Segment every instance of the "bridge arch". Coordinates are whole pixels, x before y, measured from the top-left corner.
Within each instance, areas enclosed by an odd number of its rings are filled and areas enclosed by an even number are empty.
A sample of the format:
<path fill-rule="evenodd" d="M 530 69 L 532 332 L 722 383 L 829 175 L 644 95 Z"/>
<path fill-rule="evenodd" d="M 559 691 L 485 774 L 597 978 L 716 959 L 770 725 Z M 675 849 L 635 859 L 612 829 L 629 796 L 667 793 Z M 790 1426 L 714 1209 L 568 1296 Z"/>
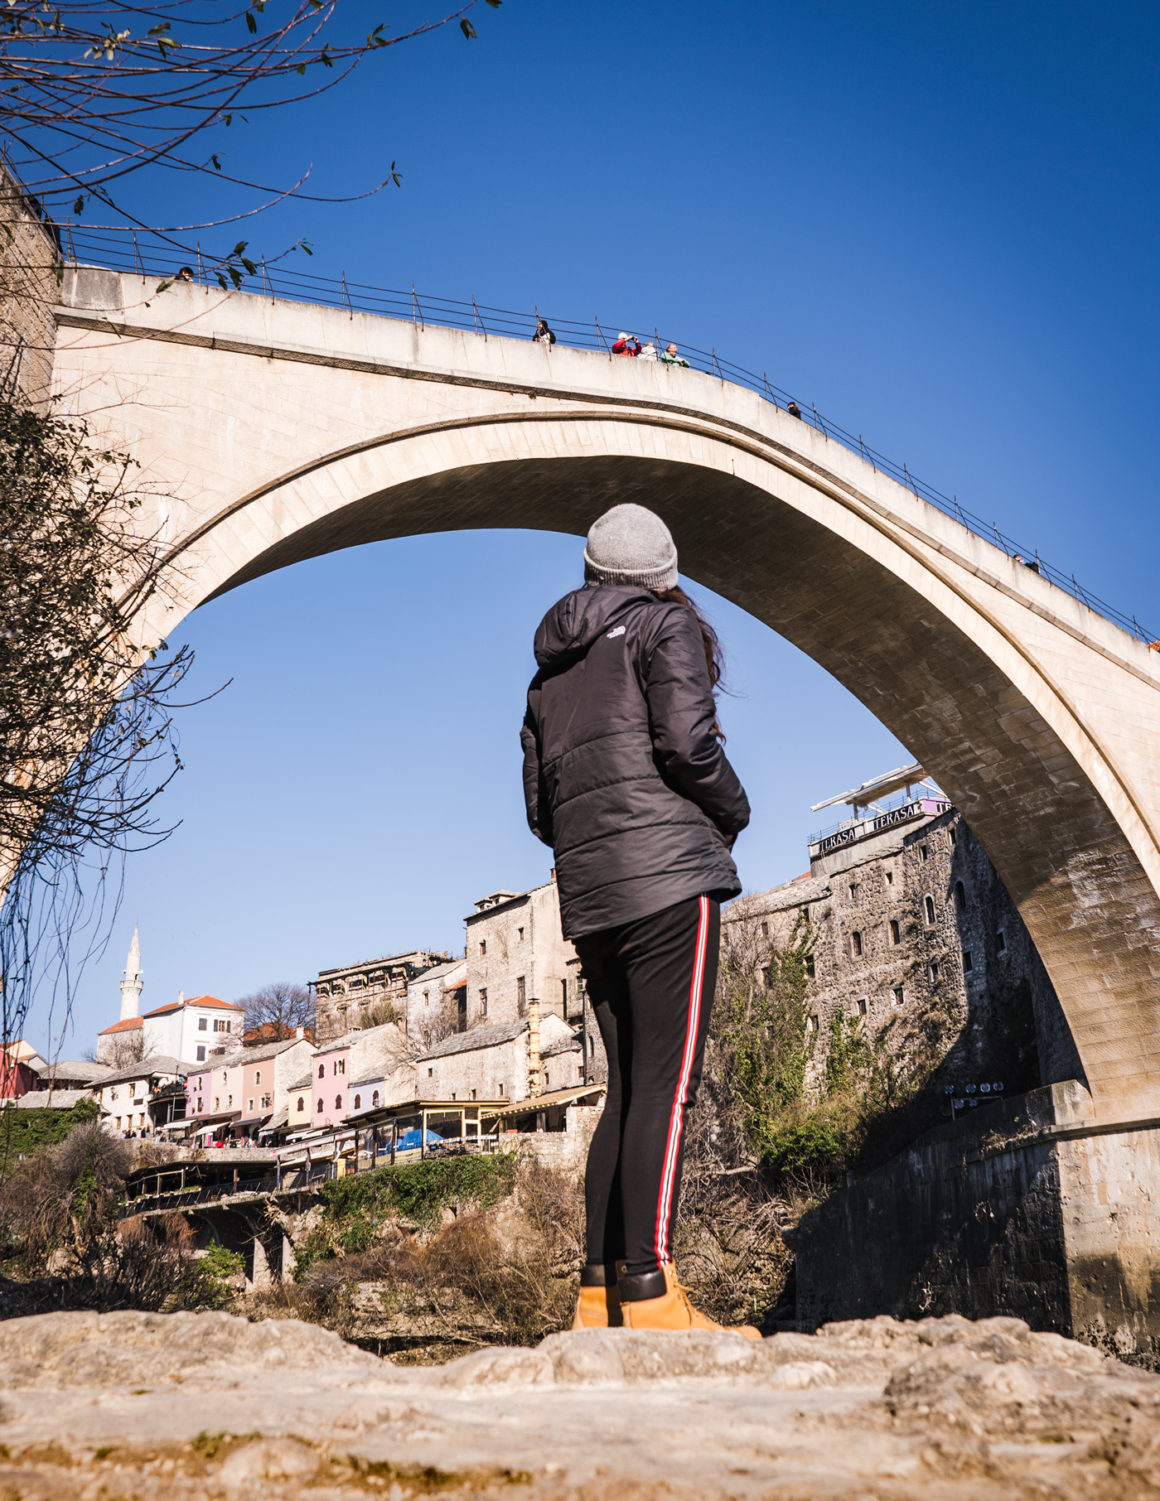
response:
<path fill-rule="evenodd" d="M 675 534 L 684 573 L 740 605 L 803 650 L 844 684 L 929 768 L 963 812 L 1018 905 L 1058 992 L 1099 1116 L 1116 1120 L 1160 1111 L 1160 776 L 1150 751 L 1160 733 L 1160 670 L 1147 648 L 834 443 L 748 393 L 696 373 L 644 369 L 579 351 L 546 352 L 505 341 L 239 297 L 210 299 L 178 289 L 173 305 L 146 309 L 129 279 L 102 272 L 103 282 L 65 288 L 55 378 L 84 407 L 109 413 L 110 436 L 140 456 L 171 497 L 158 516 L 170 542 L 171 596 L 141 621 L 142 645 L 152 645 L 198 604 L 276 568 L 346 546 L 425 532 L 513 526 L 582 534 L 605 505 L 634 499 L 661 512 Z M 136 318 L 110 339 L 110 315 Z"/>

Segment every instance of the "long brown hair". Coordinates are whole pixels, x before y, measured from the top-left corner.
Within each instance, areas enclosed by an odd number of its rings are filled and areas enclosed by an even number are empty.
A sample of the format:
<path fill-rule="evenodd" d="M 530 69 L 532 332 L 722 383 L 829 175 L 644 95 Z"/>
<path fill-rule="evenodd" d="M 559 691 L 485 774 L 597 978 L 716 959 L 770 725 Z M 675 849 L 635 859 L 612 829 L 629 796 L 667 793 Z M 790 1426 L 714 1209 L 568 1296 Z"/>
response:
<path fill-rule="evenodd" d="M 710 684 L 715 696 L 724 677 L 724 654 L 716 631 L 693 600 L 679 586 L 651 591 L 662 601 L 681 604 L 692 613 L 700 630 Z M 719 721 L 715 719 L 712 731 L 723 743 L 726 738 Z"/>

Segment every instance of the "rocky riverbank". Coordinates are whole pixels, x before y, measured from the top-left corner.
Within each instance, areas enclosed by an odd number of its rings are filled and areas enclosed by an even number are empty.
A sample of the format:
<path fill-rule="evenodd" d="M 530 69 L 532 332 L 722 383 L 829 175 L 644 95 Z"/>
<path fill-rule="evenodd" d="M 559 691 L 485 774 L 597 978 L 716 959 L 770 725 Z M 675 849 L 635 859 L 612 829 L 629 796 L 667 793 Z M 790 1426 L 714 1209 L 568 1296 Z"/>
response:
<path fill-rule="evenodd" d="M 358 1350 L 330 1332 L 290 1320 L 251 1324 L 223 1313 L 142 1314 L 74 1312 L 12 1320 L 0 1326 L 0 1495 L 7 1501 L 71 1501 L 102 1497 L 207 1501 L 259 1494 L 264 1498 L 382 1496 L 391 1501 L 448 1493 L 463 1501 L 498 1495 L 517 1501 L 713 1501 L 719 1498 L 845 1498 L 849 1501 L 1005 1501 L 1033 1497 L 1093 1501 L 1154 1496 L 1160 1484 L 1160 1379 L 1010 1318 L 971 1323 L 958 1317 L 904 1324 L 885 1319 L 829 1326 L 816 1335 L 778 1334 L 756 1345 L 732 1334 L 652 1335 L 618 1331 L 554 1335 L 534 1349 L 488 1349 L 439 1368 L 401 1368 Z"/>

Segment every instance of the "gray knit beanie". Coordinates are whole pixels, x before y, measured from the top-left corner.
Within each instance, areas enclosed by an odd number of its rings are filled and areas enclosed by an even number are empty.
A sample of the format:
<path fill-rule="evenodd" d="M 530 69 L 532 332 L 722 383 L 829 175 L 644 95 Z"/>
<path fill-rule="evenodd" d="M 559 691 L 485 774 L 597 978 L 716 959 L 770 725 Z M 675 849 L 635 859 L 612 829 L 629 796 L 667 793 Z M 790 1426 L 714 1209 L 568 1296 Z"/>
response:
<path fill-rule="evenodd" d="M 613 507 L 602 515 L 590 528 L 584 553 L 586 578 L 591 582 L 603 584 L 634 584 L 649 589 L 665 589 L 675 587 L 678 581 L 677 551 L 671 534 L 661 519 L 647 508 L 631 503 L 624 503 Z"/>

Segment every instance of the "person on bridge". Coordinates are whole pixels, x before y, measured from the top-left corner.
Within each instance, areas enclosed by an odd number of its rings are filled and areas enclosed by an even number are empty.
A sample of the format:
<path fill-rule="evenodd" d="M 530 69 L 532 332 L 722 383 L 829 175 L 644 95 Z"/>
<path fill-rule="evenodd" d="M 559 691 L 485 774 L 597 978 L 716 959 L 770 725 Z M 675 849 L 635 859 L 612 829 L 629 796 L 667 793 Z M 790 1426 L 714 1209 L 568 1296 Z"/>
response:
<path fill-rule="evenodd" d="M 640 355 L 642 346 L 638 338 L 634 335 L 630 335 L 622 331 L 618 339 L 612 346 L 612 353 L 621 356 L 635 357 Z"/>
<path fill-rule="evenodd" d="M 644 344 L 640 356 L 643 361 L 657 362 L 658 358 L 658 353 L 654 343 L 649 341 Z"/>
<path fill-rule="evenodd" d="M 556 342 L 556 337 L 544 318 L 540 317 L 537 321 L 536 329 L 532 336 L 533 340 L 549 348 Z"/>
<path fill-rule="evenodd" d="M 689 362 L 679 354 L 678 346 L 671 341 L 660 355 L 660 361 L 670 366 L 689 368 Z"/>
<path fill-rule="evenodd" d="M 522 733 L 526 809 L 530 830 L 554 850 L 563 934 L 574 941 L 608 1059 L 609 1077 L 604 1109 L 589 1150 L 586 1178 L 587 1248 L 574 1327 L 719 1328 L 691 1305 L 675 1274 L 672 1257 L 687 1112 L 696 1099 L 717 969 L 721 903 L 742 889 L 730 851 L 751 813 L 745 793 L 723 751 L 714 695 L 723 664 L 716 635 L 678 585 L 677 551 L 662 519 L 637 504 L 620 504 L 592 524 L 584 553 L 585 583 L 549 609 L 534 637 L 536 662 Z"/>

